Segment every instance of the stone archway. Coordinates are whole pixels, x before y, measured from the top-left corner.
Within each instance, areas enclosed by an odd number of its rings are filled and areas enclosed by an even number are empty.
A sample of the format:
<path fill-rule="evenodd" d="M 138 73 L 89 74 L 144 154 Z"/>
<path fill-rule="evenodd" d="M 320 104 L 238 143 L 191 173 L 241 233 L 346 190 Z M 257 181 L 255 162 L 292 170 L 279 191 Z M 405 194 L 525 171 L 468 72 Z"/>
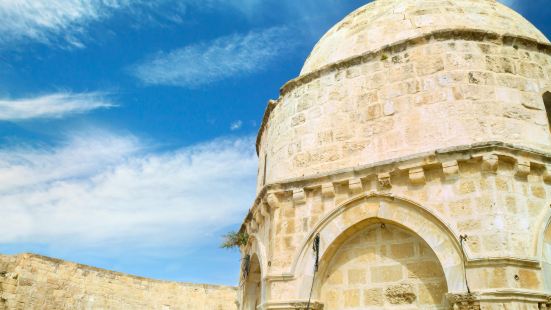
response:
<path fill-rule="evenodd" d="M 261 267 L 260 262 L 257 255 L 253 254 L 245 264 L 249 266 L 244 267 L 247 271 L 245 275 L 244 284 L 243 297 L 242 310 L 256 310 L 260 304 L 261 300 L 261 278 L 262 280 Z"/>
<path fill-rule="evenodd" d="M 461 293 L 466 292 L 463 264 L 463 259 L 457 233 L 441 219 L 420 205 L 406 199 L 382 194 L 369 193 L 360 195 L 342 203 L 339 207 L 322 219 L 297 253 L 291 273 L 301 280 L 298 296 L 303 299 L 308 299 L 313 276 L 313 254 L 311 246 L 314 235 L 319 234 L 321 239 L 320 246 L 320 255 L 322 263 L 329 257 L 333 257 L 333 253 L 337 251 L 344 240 L 366 227 L 365 225 L 377 223 L 389 223 L 414 233 L 428 245 L 438 259 L 443 270 L 448 291 L 452 293 Z M 465 251 L 468 258 L 470 252 L 467 246 Z"/>
<path fill-rule="evenodd" d="M 362 228 L 350 228 L 357 232 L 338 241 L 329 257 L 324 257 L 316 284 L 317 298 L 325 305 L 324 310 L 358 309 L 425 309 L 446 309 L 445 295 L 448 291 L 444 272 L 436 255 L 425 241 L 415 233 L 391 223 L 367 221 L 358 225 Z"/>

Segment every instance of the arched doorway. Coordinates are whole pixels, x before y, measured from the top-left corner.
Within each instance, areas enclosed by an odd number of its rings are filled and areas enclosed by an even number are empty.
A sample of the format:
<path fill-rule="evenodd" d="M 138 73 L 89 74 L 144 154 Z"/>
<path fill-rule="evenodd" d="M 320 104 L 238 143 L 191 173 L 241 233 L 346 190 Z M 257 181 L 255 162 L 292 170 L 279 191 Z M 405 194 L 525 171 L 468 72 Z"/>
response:
<path fill-rule="evenodd" d="M 258 256 L 255 254 L 245 258 L 244 267 L 244 281 L 243 305 L 242 310 L 256 310 L 260 304 L 261 298 L 261 268 Z"/>
<path fill-rule="evenodd" d="M 320 301 L 324 303 L 324 310 L 357 309 L 446 309 L 445 295 L 448 291 L 444 272 L 436 255 L 424 240 L 414 233 L 390 223 L 372 223 L 353 234 L 341 243 L 322 269 L 319 275 L 318 289 Z"/>

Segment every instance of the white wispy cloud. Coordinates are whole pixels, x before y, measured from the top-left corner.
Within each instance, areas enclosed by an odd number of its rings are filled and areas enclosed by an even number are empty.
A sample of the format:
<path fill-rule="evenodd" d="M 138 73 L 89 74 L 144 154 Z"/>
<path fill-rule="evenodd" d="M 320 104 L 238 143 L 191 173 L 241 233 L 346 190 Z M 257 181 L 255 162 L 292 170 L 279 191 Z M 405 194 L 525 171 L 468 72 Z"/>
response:
<path fill-rule="evenodd" d="M 167 0 L 35 0 L 0 0 L 0 42 L 0 48 L 6 48 L 22 42 L 38 42 L 46 44 L 58 44 L 64 47 L 83 48 L 85 44 L 83 38 L 90 24 L 107 19 L 116 13 L 135 14 L 148 14 L 148 11 L 155 13 L 155 9 L 167 3 L 172 7 L 171 13 L 166 14 L 168 19 L 175 20 L 172 15 L 182 7 L 176 3 L 171 3 Z M 149 22 L 152 20 L 140 17 Z"/>
<path fill-rule="evenodd" d="M 242 127 L 243 123 L 241 120 L 240 120 L 233 122 L 230 126 L 230 130 L 234 131 L 240 129 Z"/>
<path fill-rule="evenodd" d="M 161 52 L 151 57 L 144 62 L 133 66 L 130 70 L 136 77 L 146 84 L 167 85 L 187 87 L 195 87 L 232 77 L 246 75 L 260 71 L 264 69 L 287 50 L 291 49 L 295 43 L 288 37 L 289 29 L 281 26 L 260 31 L 254 31 L 244 34 L 236 34 L 216 39 L 212 41 L 195 44 L 168 52 Z"/>
<path fill-rule="evenodd" d="M 221 139 L 165 153 L 154 153 L 136 137 L 117 136 L 103 132 L 95 133 L 88 132 L 70 137 L 63 146 L 45 149 L 35 146 L 22 146 L 0 149 L 0 203 L 3 223 L 0 227 L 0 243 L 29 243 L 68 247 L 112 249 L 122 245 L 126 247 L 159 247 L 175 245 L 181 247 L 192 246 L 219 229 L 241 221 L 254 196 L 254 181 L 256 173 L 256 158 L 253 138 Z"/>
<path fill-rule="evenodd" d="M 36 97 L 20 99 L 0 99 L 0 121 L 13 121 L 34 119 L 41 118 L 61 118 L 69 115 L 82 113 L 101 108 L 109 108 L 115 106 L 112 102 L 106 98 L 105 94 L 96 92 L 90 93 L 79 93 L 75 94 L 67 93 L 57 93 Z"/>

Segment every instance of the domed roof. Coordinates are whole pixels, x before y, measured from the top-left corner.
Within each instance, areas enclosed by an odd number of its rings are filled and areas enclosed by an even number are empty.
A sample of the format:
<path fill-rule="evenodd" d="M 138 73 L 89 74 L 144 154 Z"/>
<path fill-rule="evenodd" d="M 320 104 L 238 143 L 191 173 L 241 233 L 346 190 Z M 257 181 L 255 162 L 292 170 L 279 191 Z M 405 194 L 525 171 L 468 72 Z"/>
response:
<path fill-rule="evenodd" d="M 535 27 L 519 14 L 495 0 L 375 0 L 352 13 L 336 25 L 319 41 L 306 61 L 300 75 L 315 71 L 327 65 L 355 56 L 379 49 L 389 44 L 424 35 L 435 31 L 449 29 L 470 29 L 526 37 L 542 42 L 549 42 L 547 38 Z"/>

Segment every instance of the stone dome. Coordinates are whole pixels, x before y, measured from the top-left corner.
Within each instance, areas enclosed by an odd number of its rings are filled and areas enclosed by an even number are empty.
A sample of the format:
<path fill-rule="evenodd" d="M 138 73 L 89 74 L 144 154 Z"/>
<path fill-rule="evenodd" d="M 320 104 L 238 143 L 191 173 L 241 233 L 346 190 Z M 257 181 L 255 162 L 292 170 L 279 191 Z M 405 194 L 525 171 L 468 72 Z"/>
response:
<path fill-rule="evenodd" d="M 257 138 L 257 150 L 260 157 L 258 189 L 267 184 L 314 175 L 322 176 L 337 171 L 362 167 L 422 154 L 437 153 L 441 150 L 493 143 L 504 143 L 551 153 L 550 123 L 546 111 L 551 111 L 551 103 L 544 95 L 551 90 L 551 45 L 545 36 L 519 14 L 493 0 L 377 0 L 348 16 L 321 39 L 306 62 L 301 75 L 285 84 L 278 99 L 270 102 Z"/>
<path fill-rule="evenodd" d="M 438 30 L 457 29 L 468 29 L 492 32 L 502 35 L 507 34 L 530 38 L 540 42 L 550 42 L 541 32 L 522 16 L 506 6 L 494 0 L 377 0 L 360 8 L 349 15 L 327 32 L 314 48 L 304 65 L 301 75 L 313 72 L 325 66 L 356 56 L 379 49 L 389 44 L 421 36 Z"/>

